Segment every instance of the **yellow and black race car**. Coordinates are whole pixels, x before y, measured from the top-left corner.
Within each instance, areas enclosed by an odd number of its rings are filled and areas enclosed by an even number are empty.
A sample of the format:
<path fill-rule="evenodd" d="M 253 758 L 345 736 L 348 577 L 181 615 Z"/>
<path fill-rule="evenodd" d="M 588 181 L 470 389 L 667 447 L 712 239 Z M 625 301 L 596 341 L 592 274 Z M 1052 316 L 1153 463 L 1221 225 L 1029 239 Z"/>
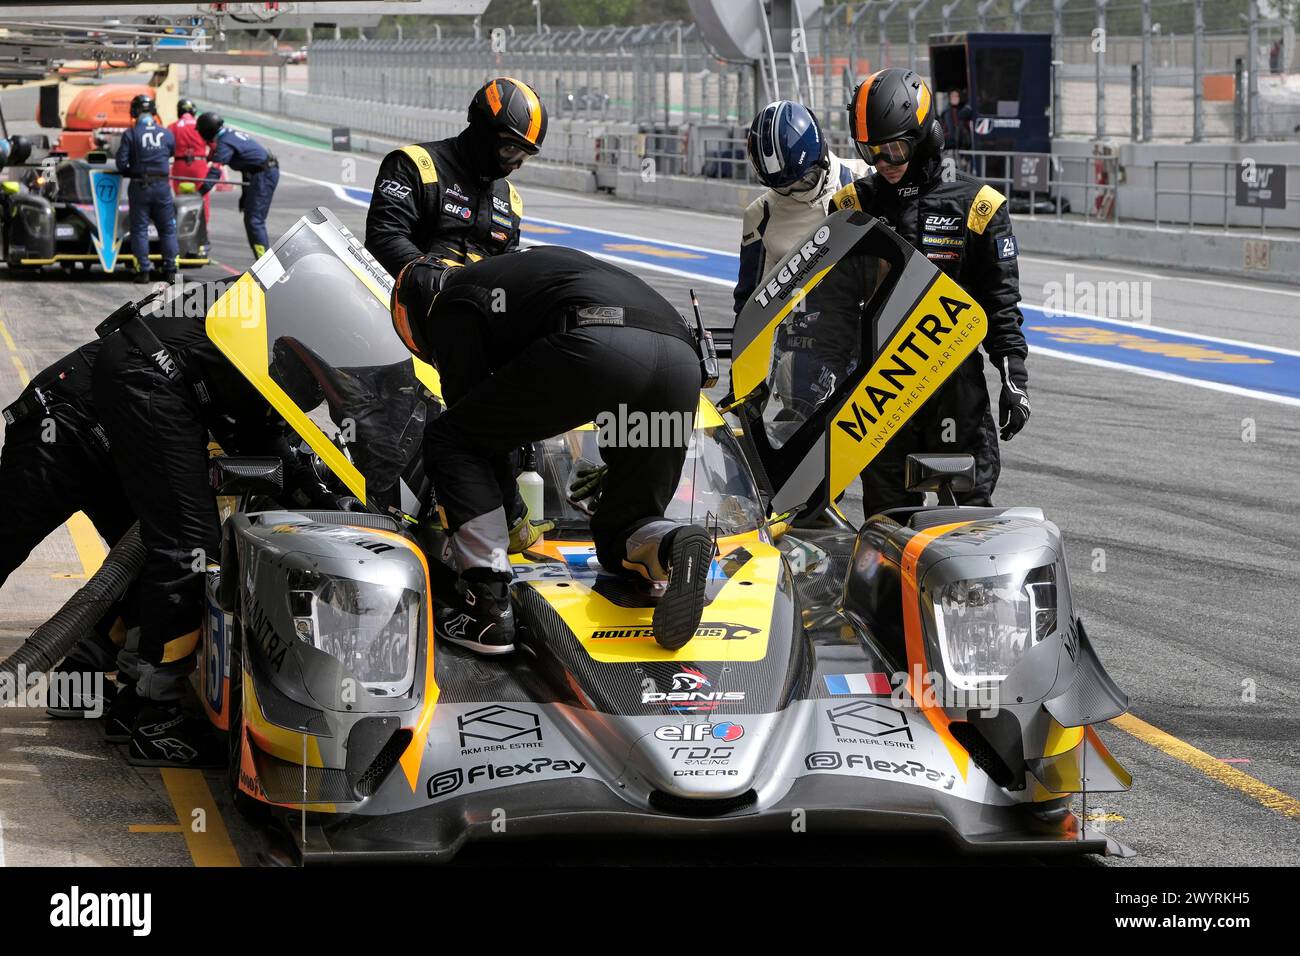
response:
<path fill-rule="evenodd" d="M 973 850 L 1130 853 L 1070 812 L 1074 794 L 1127 788 L 1131 781 L 1092 727 L 1126 710 L 1127 700 L 1105 673 L 1072 602 L 1059 530 L 1035 508 L 916 507 L 873 516 L 858 530 L 837 516 L 821 531 L 796 530 L 780 516 L 825 508 L 983 336 L 984 316 L 967 295 L 873 218 L 854 211 L 837 212 L 796 248 L 740 316 L 733 345 L 740 430 L 702 398 L 691 450 L 668 515 L 705 521 L 718 535 L 704 618 L 693 640 L 672 652 L 652 640 L 653 592 L 599 569 L 583 515 L 566 500 L 574 472 L 597 454 L 595 432 L 583 427 L 541 443 L 538 466 L 555 532 L 514 562 L 519 652 L 489 661 L 433 640 L 433 609 L 448 577 L 443 538 L 418 523 L 420 432 L 436 408 L 434 371 L 412 359 L 392 329 L 387 307 L 391 280 L 326 209 L 302 218 L 211 310 L 207 331 L 368 512 L 301 512 L 270 505 L 275 483 L 253 478 L 256 463 L 227 462 L 225 490 L 243 501 L 225 523 L 220 567 L 210 570 L 200 686 L 209 718 L 229 736 L 228 784 L 239 803 L 285 821 L 304 861 L 449 860 L 465 842 L 491 835 L 789 833 L 796 812 L 821 833 L 930 828 Z M 850 257 L 867 256 L 877 277 L 857 368 L 819 405 L 793 418 L 772 399 L 773 342 L 804 291 Z M 971 462 L 958 456 L 913 456 L 909 484 L 947 496 L 970 477 Z M 927 355 L 900 372 L 901 343 L 917 344 Z"/>

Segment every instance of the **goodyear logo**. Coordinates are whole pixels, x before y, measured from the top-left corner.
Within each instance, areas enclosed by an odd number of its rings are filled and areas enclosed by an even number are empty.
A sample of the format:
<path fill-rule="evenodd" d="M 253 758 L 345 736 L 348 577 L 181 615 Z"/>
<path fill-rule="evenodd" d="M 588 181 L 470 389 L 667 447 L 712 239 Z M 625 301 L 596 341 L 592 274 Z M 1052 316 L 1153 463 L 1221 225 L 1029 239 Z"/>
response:
<path fill-rule="evenodd" d="M 784 298 L 810 273 L 812 269 L 826 254 L 825 244 L 830 235 L 830 228 L 823 225 L 814 234 L 811 240 L 805 243 L 784 263 L 780 267 L 772 277 L 756 294 L 755 299 L 761 307 L 766 307 L 774 299 Z"/>
<path fill-rule="evenodd" d="M 834 419 L 831 429 L 830 496 L 837 496 L 881 450 L 892 436 L 977 347 L 988 327 L 984 313 L 955 282 L 941 274 L 901 326 Z"/>

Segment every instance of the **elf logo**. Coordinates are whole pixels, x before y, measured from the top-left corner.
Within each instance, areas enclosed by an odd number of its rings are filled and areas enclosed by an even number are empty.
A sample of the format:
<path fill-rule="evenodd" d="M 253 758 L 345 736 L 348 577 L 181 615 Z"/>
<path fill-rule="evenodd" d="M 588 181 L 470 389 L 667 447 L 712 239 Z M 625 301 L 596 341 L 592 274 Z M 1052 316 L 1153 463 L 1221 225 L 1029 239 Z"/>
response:
<path fill-rule="evenodd" d="M 654 732 L 654 736 L 657 740 L 676 742 L 700 742 L 714 739 L 727 742 L 738 740 L 744 735 L 743 725 L 731 722 L 723 722 L 717 724 L 709 723 L 681 724 L 658 727 Z"/>

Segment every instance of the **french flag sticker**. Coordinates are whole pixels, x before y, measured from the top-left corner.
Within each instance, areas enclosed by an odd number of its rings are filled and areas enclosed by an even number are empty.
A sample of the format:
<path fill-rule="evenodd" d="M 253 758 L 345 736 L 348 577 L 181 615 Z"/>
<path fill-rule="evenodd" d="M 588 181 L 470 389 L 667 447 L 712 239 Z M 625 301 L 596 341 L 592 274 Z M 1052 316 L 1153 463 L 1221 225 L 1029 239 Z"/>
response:
<path fill-rule="evenodd" d="M 833 695 L 868 695 L 887 696 L 891 694 L 892 688 L 887 675 L 880 672 L 861 674 L 823 675 L 829 693 Z"/>

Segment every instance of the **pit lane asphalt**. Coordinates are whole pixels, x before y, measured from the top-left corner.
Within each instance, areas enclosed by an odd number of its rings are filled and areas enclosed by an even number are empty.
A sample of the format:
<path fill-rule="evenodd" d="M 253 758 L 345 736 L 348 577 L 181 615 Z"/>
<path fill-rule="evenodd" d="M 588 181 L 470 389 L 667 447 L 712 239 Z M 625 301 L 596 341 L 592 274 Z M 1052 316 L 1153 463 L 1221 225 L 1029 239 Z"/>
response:
<path fill-rule="evenodd" d="M 1300 820 L 1282 795 L 1300 795 L 1300 668 L 1295 650 L 1300 634 L 1295 598 L 1300 578 L 1300 539 L 1294 523 L 1300 492 L 1300 428 L 1296 407 L 1039 355 L 1029 358 L 1034 416 L 1026 432 L 1003 447 L 1004 467 L 997 502 L 1040 506 L 1064 531 L 1077 601 L 1099 653 L 1142 721 L 1216 759 L 1202 765 L 1169 740 L 1157 738 L 1164 750 L 1111 725 L 1100 734 L 1136 779 L 1132 792 L 1090 798 L 1089 815 L 1140 854 L 1118 865 L 1251 865 L 1300 863 Z M 178 831 L 191 806 L 156 771 L 132 769 L 87 721 L 51 722 L 35 711 L 0 710 L 0 857 L 10 865 L 75 862 L 126 865 L 220 862 L 217 838 Z M 1266 345 L 1294 347 L 1300 293 L 1296 289 L 1238 280 L 1224 282 L 1147 266 L 1063 262 L 1046 250 L 1022 249 L 1022 288 L 1027 302 L 1041 303 L 1050 282 L 1138 280 L 1151 282 L 1152 320 L 1156 325 Z M 0 367 L 0 403 L 10 402 L 22 385 L 15 357 L 30 375 L 93 335 L 93 326 L 137 289 L 96 272 L 66 276 L 54 271 L 22 282 L 0 271 L 0 318 L 14 345 Z M 522 186 L 527 216 L 725 250 L 737 244 L 738 218 L 660 209 Z M 67 530 L 59 529 L 0 592 L 0 655 L 6 654 L 77 587 L 81 564 Z M 311 180 L 341 183 L 355 159 L 354 185 L 370 188 L 377 163 L 276 141 L 284 175 L 269 220 L 273 238 L 312 205 L 326 204 L 362 236 L 365 211 Z M 875 840 L 817 844 L 792 851 L 756 845 L 680 846 L 667 862 L 816 860 L 825 863 L 954 861 L 942 844 L 917 850 Z M 251 262 L 232 193 L 213 195 L 213 264 L 188 278 L 226 278 Z M 722 286 L 636 268 L 686 312 L 688 285 L 697 288 L 708 325 L 730 323 L 730 291 Z M 215 773 L 207 780 L 243 864 L 278 859 L 274 844 L 231 812 Z M 655 860 L 659 851 L 594 846 L 563 850 L 576 861 Z M 553 860 L 557 849 L 492 847 L 465 857 L 490 862 Z M 860 500 L 850 493 L 849 513 L 860 518 Z"/>

